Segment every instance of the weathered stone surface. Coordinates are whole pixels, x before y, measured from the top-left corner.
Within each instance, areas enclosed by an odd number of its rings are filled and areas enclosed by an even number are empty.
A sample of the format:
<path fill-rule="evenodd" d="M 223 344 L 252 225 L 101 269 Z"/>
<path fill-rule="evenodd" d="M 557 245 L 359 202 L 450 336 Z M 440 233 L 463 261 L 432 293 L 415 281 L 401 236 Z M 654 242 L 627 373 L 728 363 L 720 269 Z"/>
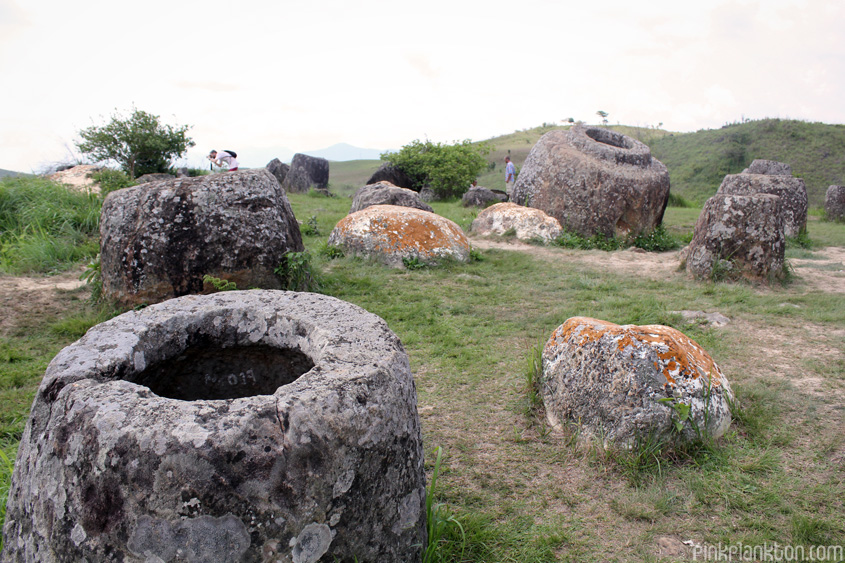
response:
<path fill-rule="evenodd" d="M 306 193 L 312 188 L 320 190 L 327 190 L 329 179 L 329 161 L 323 158 L 297 153 L 293 158 L 290 167 L 281 186 L 286 190 L 295 193 Z"/>
<path fill-rule="evenodd" d="M 429 202 L 437 200 L 437 197 L 435 193 L 431 188 L 426 186 L 422 188 L 419 192 L 421 200 L 425 202 Z"/>
<path fill-rule="evenodd" d="M 384 162 L 373 174 L 367 181 L 366 184 L 375 184 L 381 182 L 388 182 L 398 187 L 419 191 L 415 187 L 413 182 L 410 177 L 395 166 L 388 162 Z"/>
<path fill-rule="evenodd" d="M 549 216 L 541 210 L 518 205 L 514 203 L 498 203 L 481 211 L 471 225 L 471 232 L 481 235 L 502 235 L 511 230 L 515 231 L 516 237 L 521 240 L 539 239 L 548 243 L 561 235 L 561 227 L 557 219 Z"/>
<path fill-rule="evenodd" d="M 548 420 L 554 428 L 566 423 L 577 424 L 583 434 L 621 445 L 631 445 L 638 438 L 654 436 L 675 440 L 694 440 L 700 433 L 719 438 L 726 430 L 731 422 L 729 402 L 733 397 L 728 380 L 707 352 L 682 333 L 670 327 L 655 325 L 620 325 L 585 317 L 572 317 L 555 330 L 543 351 L 542 395 Z M 679 433 L 673 423 L 678 417 L 672 403 L 690 405 L 690 419 Z M 674 399 L 665 403 L 664 398 Z"/>
<path fill-rule="evenodd" d="M 681 253 L 687 271 L 700 278 L 724 277 L 766 281 L 783 276 L 785 245 L 783 223 L 783 215 L 780 210 L 781 198 L 770 194 L 738 195 L 716 194 L 706 202 L 695 226 L 693 240 Z"/>
<path fill-rule="evenodd" d="M 282 185 L 291 167 L 285 163 L 281 162 L 277 157 L 268 163 L 266 167 L 275 178 L 279 181 L 280 185 Z"/>
<path fill-rule="evenodd" d="M 668 198 L 670 185 L 667 168 L 652 156 L 647 146 L 631 138 L 606 129 L 577 125 L 568 131 L 558 130 L 547 132 L 531 150 L 517 178 L 511 200 L 518 204 L 540 209 L 558 220 L 563 228 L 587 237 L 597 234 L 622 237 L 650 232 L 661 223 Z"/>
<path fill-rule="evenodd" d="M 138 177 L 135 181 L 137 185 L 153 182 L 166 181 L 174 179 L 174 176 L 166 173 L 150 173 Z"/>
<path fill-rule="evenodd" d="M 181 167 L 177 169 L 176 176 L 180 178 L 183 177 L 188 177 L 190 176 L 188 167 Z"/>
<path fill-rule="evenodd" d="M 399 187 L 386 181 L 382 181 L 374 184 L 369 184 L 357 190 L 354 196 L 350 211 L 352 213 L 374 205 L 393 205 L 414 208 L 430 212 L 434 212 L 432 207 L 422 201 L 418 193 L 412 190 Z"/>
<path fill-rule="evenodd" d="M 752 160 L 752 164 L 741 173 L 746 174 L 779 175 L 792 176 L 792 169 L 790 165 L 776 161 L 759 159 Z"/>
<path fill-rule="evenodd" d="M 374 205 L 349 215 L 339 221 L 328 238 L 328 245 L 341 247 L 349 254 L 372 258 L 392 266 L 403 267 L 403 259 L 416 259 L 421 262 L 433 265 L 444 259 L 452 259 L 465 262 L 469 260 L 470 244 L 461 228 L 453 222 L 436 214 L 412 208 L 389 205 Z"/>
<path fill-rule="evenodd" d="M 780 212 L 783 216 L 784 234 L 788 237 L 795 236 L 806 229 L 808 205 L 808 195 L 803 179 L 785 175 L 759 174 L 742 174 L 726 175 L 716 194 L 745 195 L 751 195 L 760 193 L 771 194 L 781 198 Z"/>
<path fill-rule="evenodd" d="M 475 206 L 473 207 L 485 208 L 491 205 L 507 201 L 507 194 L 499 190 L 495 191 L 482 186 L 476 186 L 469 189 L 462 197 L 462 205 L 465 207 Z"/>
<path fill-rule="evenodd" d="M 203 275 L 228 279 L 241 288 L 255 287 L 280 288 L 280 280 L 273 270 L 280 264 L 285 252 L 304 250 L 299 228 L 284 191 L 266 169 L 256 169 L 150 183 L 113 192 L 105 200 L 101 214 L 101 271 L 105 296 L 126 305 L 157 302 L 168 298 L 203 291 Z"/>
<path fill-rule="evenodd" d="M 381 319 L 351 304 L 318 294 L 254 290 L 182 297 L 125 314 L 92 328 L 83 338 L 60 352 L 48 367 L 36 397 L 18 450 L 4 528 L 3 562 L 254 561 L 308 562 L 327 561 L 419 561 L 426 538 L 423 454 L 414 383 L 402 344 Z"/>
<path fill-rule="evenodd" d="M 839 185 L 830 185 L 826 192 L 824 208 L 828 219 L 835 221 L 841 221 L 845 220 L 845 186 Z"/>
<path fill-rule="evenodd" d="M 717 312 L 707 313 L 703 311 L 682 310 L 680 311 L 670 311 L 670 313 L 682 315 L 684 321 L 688 323 L 704 324 L 720 328 L 725 326 L 731 322 L 729 318 L 722 314 Z"/>

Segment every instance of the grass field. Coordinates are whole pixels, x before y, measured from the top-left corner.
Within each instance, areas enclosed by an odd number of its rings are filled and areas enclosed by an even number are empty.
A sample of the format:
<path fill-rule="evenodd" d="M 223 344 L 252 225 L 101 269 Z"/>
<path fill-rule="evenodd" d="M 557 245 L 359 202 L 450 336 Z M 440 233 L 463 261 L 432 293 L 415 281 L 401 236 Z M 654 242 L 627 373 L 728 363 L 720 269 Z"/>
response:
<path fill-rule="evenodd" d="M 385 319 L 408 351 L 416 383 L 429 477 L 437 446 L 444 449 L 436 499 L 463 525 L 465 540 L 451 527 L 436 560 L 457 562 L 648 561 L 691 560 L 692 548 L 684 540 L 700 545 L 769 543 L 819 545 L 842 544 L 845 537 L 845 341 L 845 293 L 819 290 L 816 279 L 845 280 L 845 265 L 826 259 L 824 247 L 845 248 L 845 225 L 810 221 L 811 249 L 790 249 L 796 279 L 784 288 L 694 282 L 674 268 L 675 252 L 661 255 L 574 250 L 518 245 L 481 250 L 481 261 L 415 270 L 392 269 L 354 257 L 330 260 L 319 253 L 335 223 L 349 211 L 349 198 L 290 194 L 291 205 L 301 223 L 314 216 L 319 233 L 304 238 L 322 278 L 322 292 L 359 305 Z M 616 452 L 577 443 L 573 435 L 552 432 L 530 407 L 525 380 L 534 352 L 558 325 L 579 314 L 620 323 L 669 324 L 692 336 L 712 354 L 736 389 L 742 407 L 726 437 L 696 451 L 654 457 L 649 451 Z M 0 451 L 12 458 L 34 394 L 47 363 L 57 351 L 113 312 L 87 303 L 85 289 L 55 292 L 48 304 L 38 301 L 19 284 L 28 277 L 0 276 L 1 299 L 13 299 L 24 313 L 0 325 Z M 722 330 L 683 324 L 676 310 L 719 311 L 733 321 Z M 666 214 L 666 229 L 681 236 L 692 228 L 699 210 L 669 208 Z M 437 202 L 434 209 L 467 229 L 476 213 L 453 202 Z M 10 468 L 0 457 L 0 495 L 8 486 Z"/>

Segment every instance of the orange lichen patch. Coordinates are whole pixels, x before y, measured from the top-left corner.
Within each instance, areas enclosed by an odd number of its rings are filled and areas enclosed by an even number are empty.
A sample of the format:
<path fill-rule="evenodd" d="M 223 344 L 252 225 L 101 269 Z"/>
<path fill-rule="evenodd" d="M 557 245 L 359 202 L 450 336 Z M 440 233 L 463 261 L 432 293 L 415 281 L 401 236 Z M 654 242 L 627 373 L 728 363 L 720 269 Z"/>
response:
<path fill-rule="evenodd" d="M 469 253 L 469 243 L 461 228 L 454 222 L 430 212 L 406 207 L 387 205 L 374 205 L 349 215 L 341 220 L 335 228 L 339 239 L 353 239 L 368 238 L 368 246 L 373 252 L 385 254 L 412 255 L 434 258 L 443 249 L 458 249 Z"/>
<path fill-rule="evenodd" d="M 586 317 L 574 317 L 569 319 L 554 332 L 549 342 L 549 346 L 554 346 L 560 343 L 569 343 L 581 346 L 600 341 L 603 337 L 611 338 L 616 344 L 619 351 L 640 349 L 644 346 L 649 346 L 656 354 L 658 359 L 655 363 L 655 369 L 661 372 L 670 386 L 674 387 L 681 380 L 694 380 L 701 376 L 707 376 L 709 385 L 720 385 L 722 376 L 721 371 L 710 355 L 693 340 L 674 328 L 660 325 L 648 325 L 644 326 L 630 325 L 621 326 L 608 322 Z"/>

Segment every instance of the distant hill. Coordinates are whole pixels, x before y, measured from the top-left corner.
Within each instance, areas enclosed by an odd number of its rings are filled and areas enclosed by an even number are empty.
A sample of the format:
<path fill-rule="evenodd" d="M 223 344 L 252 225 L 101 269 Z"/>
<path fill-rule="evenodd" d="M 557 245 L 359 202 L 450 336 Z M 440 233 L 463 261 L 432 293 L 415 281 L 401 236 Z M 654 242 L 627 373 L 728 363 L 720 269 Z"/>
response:
<path fill-rule="evenodd" d="M 0 169 L 0 178 L 20 176 L 31 176 L 31 174 L 22 173 L 3 169 Z"/>
<path fill-rule="evenodd" d="M 755 159 L 773 160 L 791 164 L 794 175 L 803 178 L 807 186 L 810 206 L 823 207 L 825 193 L 830 184 L 845 184 L 845 125 L 833 125 L 792 120 L 765 119 L 729 125 L 719 129 L 668 135 L 648 143 L 654 155 L 670 169 L 671 191 L 700 204 L 715 193 L 726 174 L 739 173 Z"/>
<path fill-rule="evenodd" d="M 331 161 L 373 160 L 379 159 L 381 153 L 386 151 L 375 149 L 367 149 L 353 146 L 346 143 L 338 143 L 327 148 L 311 151 L 301 151 L 305 154 L 312 156 L 324 158 Z"/>

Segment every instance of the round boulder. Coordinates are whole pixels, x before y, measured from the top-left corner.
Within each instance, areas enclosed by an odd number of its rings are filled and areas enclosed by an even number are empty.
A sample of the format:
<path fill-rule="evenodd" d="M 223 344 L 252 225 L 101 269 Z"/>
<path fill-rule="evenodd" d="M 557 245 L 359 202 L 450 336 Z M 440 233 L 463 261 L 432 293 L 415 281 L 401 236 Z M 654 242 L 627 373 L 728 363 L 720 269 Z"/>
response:
<path fill-rule="evenodd" d="M 104 296 L 126 306 L 156 302 L 173 297 L 203 291 L 203 276 L 208 275 L 229 280 L 242 288 L 250 287 L 281 288 L 281 282 L 274 272 L 287 252 L 304 250 L 298 225 L 284 191 L 266 169 L 255 169 L 149 183 L 116 191 L 107 196 L 101 211 L 101 270 Z"/>
<path fill-rule="evenodd" d="M 411 178 L 397 167 L 386 161 L 380 166 L 366 182 L 367 185 L 374 184 L 381 182 L 387 182 L 396 186 L 417 191 Z"/>
<path fill-rule="evenodd" d="M 766 282 L 783 276 L 785 244 L 780 198 L 770 194 L 738 195 L 718 194 L 707 200 L 695 226 L 693 239 L 682 254 L 686 270 L 697 277 L 706 279 L 739 278 Z"/>
<path fill-rule="evenodd" d="M 329 179 L 329 160 L 298 153 L 293 158 L 290 167 L 282 183 L 282 187 L 289 192 L 298 193 L 306 193 L 312 188 L 319 190 L 327 190 Z"/>
<path fill-rule="evenodd" d="M 602 128 L 577 125 L 568 130 L 557 130 L 546 133 L 530 151 L 517 178 L 511 199 L 515 203 L 540 209 L 558 220 L 563 228 L 587 237 L 599 234 L 622 237 L 651 232 L 661 223 L 668 199 L 670 186 L 668 171 L 662 163 L 653 158 L 647 146 L 627 136 Z"/>
<path fill-rule="evenodd" d="M 350 211 L 352 213 L 374 205 L 393 205 L 419 209 L 425 211 L 434 212 L 433 208 L 421 200 L 419 194 L 412 190 L 399 187 L 387 181 L 382 181 L 374 184 L 369 184 L 357 190 L 354 196 Z"/>
<path fill-rule="evenodd" d="M 372 258 L 392 266 L 402 267 L 405 260 L 417 260 L 422 263 L 433 265 L 444 259 L 468 262 L 470 254 L 470 244 L 461 228 L 450 220 L 430 212 L 412 208 L 390 205 L 374 205 L 349 215 L 339 221 L 328 238 L 328 245 L 341 247 L 349 254 Z"/>
<path fill-rule="evenodd" d="M 824 208 L 828 219 L 834 221 L 845 221 L 845 186 L 839 185 L 830 185 L 826 192 Z"/>
<path fill-rule="evenodd" d="M 687 336 L 673 328 L 659 325 L 620 325 L 585 317 L 572 317 L 555 330 L 543 350 L 541 393 L 549 423 L 556 428 L 566 423 L 579 424 L 579 430 L 587 437 L 601 438 L 605 442 L 629 447 L 638 440 L 653 437 L 662 439 L 686 441 L 707 437 L 718 438 L 728 429 L 731 419 L 729 406 L 733 396 L 728 380 L 707 352 Z M 688 407 L 688 418 L 684 419 L 682 413 Z"/>
<path fill-rule="evenodd" d="M 474 207 L 485 208 L 491 205 L 507 201 L 507 194 L 499 190 L 495 191 L 481 186 L 470 187 L 467 192 L 462 197 L 462 205 L 465 207 Z"/>
<path fill-rule="evenodd" d="M 92 328 L 83 338 L 60 352 L 47 368 L 20 444 L 6 513 L 2 561 L 183 561 L 198 562 L 282 561 L 299 563 L 325 561 L 419 561 L 426 538 L 423 454 L 414 384 L 403 345 L 381 319 L 353 305 L 318 294 L 255 290 L 182 297 L 120 316 Z"/>
<path fill-rule="evenodd" d="M 561 235 L 561 227 L 557 219 L 549 216 L 541 210 L 522 206 L 512 203 L 497 203 L 481 211 L 471 225 L 471 232 L 480 235 L 504 235 L 510 231 L 515 233 L 516 237 L 521 240 L 540 240 L 549 243 Z"/>
<path fill-rule="evenodd" d="M 744 173 L 725 176 L 716 194 L 744 195 L 763 194 L 771 194 L 777 196 L 781 199 L 780 211 L 783 215 L 784 235 L 788 237 L 793 237 L 806 230 L 808 203 L 808 195 L 804 180 L 787 175 L 775 175 L 771 173 L 761 174 L 749 174 Z"/>

